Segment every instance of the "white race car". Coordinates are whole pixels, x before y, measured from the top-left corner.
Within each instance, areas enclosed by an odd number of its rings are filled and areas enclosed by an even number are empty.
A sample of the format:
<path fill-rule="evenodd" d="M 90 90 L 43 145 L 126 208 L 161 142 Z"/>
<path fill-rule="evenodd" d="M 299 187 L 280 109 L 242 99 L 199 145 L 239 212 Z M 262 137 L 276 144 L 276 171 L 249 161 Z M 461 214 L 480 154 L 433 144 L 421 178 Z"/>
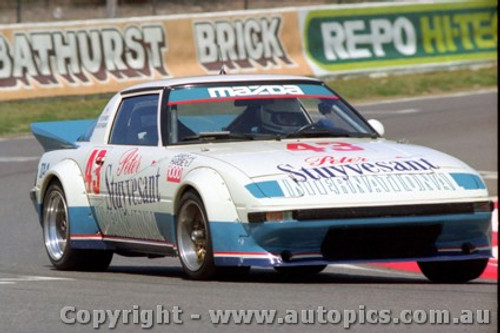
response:
<path fill-rule="evenodd" d="M 480 277 L 491 254 L 491 203 L 484 183 L 476 171 L 459 160 L 432 149 L 384 140 L 382 123 L 375 120 L 366 121 L 354 108 L 319 80 L 305 77 L 258 75 L 222 75 L 172 79 L 137 85 L 115 94 L 96 121 L 73 121 L 31 124 L 33 133 L 46 150 L 39 163 L 36 183 L 31 193 L 43 231 L 45 247 L 52 264 L 58 269 L 106 270 L 114 254 L 153 257 L 178 256 L 187 276 L 194 279 L 208 279 L 218 273 L 247 272 L 251 266 L 271 266 L 283 274 L 311 274 L 321 272 L 328 264 L 400 261 L 417 261 L 424 275 L 434 282 L 464 282 Z"/>

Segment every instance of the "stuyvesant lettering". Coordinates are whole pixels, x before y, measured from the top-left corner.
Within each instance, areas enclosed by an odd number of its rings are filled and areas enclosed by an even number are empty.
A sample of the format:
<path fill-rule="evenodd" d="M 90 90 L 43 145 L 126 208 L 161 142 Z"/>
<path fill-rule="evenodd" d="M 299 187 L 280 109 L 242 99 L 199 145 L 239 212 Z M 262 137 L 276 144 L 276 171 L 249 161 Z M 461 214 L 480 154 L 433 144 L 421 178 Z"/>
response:
<path fill-rule="evenodd" d="M 56 85 L 62 83 L 61 78 L 70 83 L 89 82 L 93 80 L 104 81 L 111 75 L 118 79 L 153 76 L 153 70 L 163 75 L 168 75 L 163 62 L 163 54 L 166 48 L 166 37 L 162 26 L 158 25 L 148 26 L 130 26 L 121 31 L 115 28 L 101 28 L 55 31 L 40 31 L 28 33 L 20 32 L 15 33 L 11 43 L 0 33 L 0 86 L 9 87 L 15 86 L 20 83 L 26 86 L 31 86 L 30 79 L 34 79 L 43 86 Z"/>
<path fill-rule="evenodd" d="M 121 209 L 138 205 L 152 203 L 160 201 L 159 182 L 160 172 L 158 167 L 156 174 L 146 176 L 136 177 L 124 180 L 116 181 L 113 176 L 113 166 L 108 164 L 105 174 L 105 184 L 108 195 L 106 202 L 107 209 L 112 210 Z"/>
<path fill-rule="evenodd" d="M 340 165 L 333 165 L 296 168 L 289 164 L 282 164 L 277 166 L 278 169 L 284 172 L 297 182 L 304 182 L 308 180 L 313 180 L 333 178 L 339 178 L 348 179 L 352 176 L 356 176 L 376 174 L 397 173 L 405 172 L 426 171 L 438 170 L 440 167 L 423 158 L 416 160 L 406 160 L 380 161 L 372 163 L 363 163 Z"/>

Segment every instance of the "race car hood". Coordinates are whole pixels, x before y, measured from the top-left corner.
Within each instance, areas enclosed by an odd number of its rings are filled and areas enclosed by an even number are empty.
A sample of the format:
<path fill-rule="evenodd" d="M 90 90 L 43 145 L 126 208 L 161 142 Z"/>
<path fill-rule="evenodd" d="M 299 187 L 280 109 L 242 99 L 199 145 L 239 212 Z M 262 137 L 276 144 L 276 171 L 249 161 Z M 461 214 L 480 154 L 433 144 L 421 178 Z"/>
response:
<path fill-rule="evenodd" d="M 429 148 L 383 140 L 359 139 L 332 139 L 316 139 L 249 142 L 215 145 L 201 155 L 223 161 L 242 171 L 255 182 L 246 187 L 257 197 L 311 197 L 318 203 L 324 200 L 331 200 L 331 194 L 341 198 L 344 202 L 350 198 L 356 201 L 364 197 L 370 201 L 388 202 L 393 201 L 413 202 L 419 200 L 458 198 L 487 195 L 485 184 L 476 172 L 466 164 L 453 157 Z"/>

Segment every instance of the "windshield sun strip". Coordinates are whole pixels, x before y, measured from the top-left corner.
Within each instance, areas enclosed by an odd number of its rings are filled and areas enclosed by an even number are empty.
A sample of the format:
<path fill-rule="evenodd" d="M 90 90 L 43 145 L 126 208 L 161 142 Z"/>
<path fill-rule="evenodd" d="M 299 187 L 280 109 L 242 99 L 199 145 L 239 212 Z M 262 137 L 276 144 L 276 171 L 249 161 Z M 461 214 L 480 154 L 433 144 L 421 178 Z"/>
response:
<path fill-rule="evenodd" d="M 320 95 L 267 95 L 263 96 L 239 96 L 223 97 L 219 97 L 199 99 L 184 100 L 176 101 L 172 101 L 168 102 L 168 106 L 188 104 L 202 103 L 211 102 L 217 102 L 239 100 L 258 100 L 273 99 L 310 98 L 327 99 L 334 100 L 338 100 L 339 98 L 338 96 Z"/>

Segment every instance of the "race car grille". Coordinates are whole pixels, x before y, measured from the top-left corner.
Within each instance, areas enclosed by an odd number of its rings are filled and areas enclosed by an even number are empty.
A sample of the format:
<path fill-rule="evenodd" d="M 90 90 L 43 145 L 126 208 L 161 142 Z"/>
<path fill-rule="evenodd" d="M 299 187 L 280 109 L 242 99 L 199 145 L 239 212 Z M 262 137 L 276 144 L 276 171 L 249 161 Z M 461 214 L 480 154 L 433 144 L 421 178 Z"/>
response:
<path fill-rule="evenodd" d="M 468 214 L 476 212 L 488 212 L 493 210 L 493 203 L 490 201 L 483 202 L 451 203 L 433 204 L 411 205 L 384 206 L 370 207 L 328 208 L 330 209 L 317 209 L 297 210 L 293 211 L 293 219 L 300 221 L 308 220 L 331 219 L 367 218 L 380 217 L 416 216 L 447 214 Z"/>
<path fill-rule="evenodd" d="M 437 238 L 441 232 L 442 226 L 438 224 L 432 224 L 423 226 L 382 226 L 374 227 L 366 226 L 344 227 L 334 227 L 330 228 L 322 244 L 321 249 L 322 256 L 327 260 L 363 260 L 376 259 L 409 258 L 426 257 L 435 255 L 437 250 L 434 244 Z"/>

